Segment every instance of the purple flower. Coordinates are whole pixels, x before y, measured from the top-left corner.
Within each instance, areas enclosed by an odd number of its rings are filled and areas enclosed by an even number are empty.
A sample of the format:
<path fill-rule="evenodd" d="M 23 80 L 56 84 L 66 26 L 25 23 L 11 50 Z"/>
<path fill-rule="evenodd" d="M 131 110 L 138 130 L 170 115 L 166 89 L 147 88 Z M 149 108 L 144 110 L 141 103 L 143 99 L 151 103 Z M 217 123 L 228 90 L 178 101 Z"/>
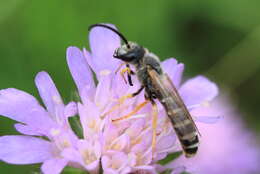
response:
<path fill-rule="evenodd" d="M 135 98 L 127 100 L 115 111 L 105 115 L 111 108 L 117 104 L 119 98 L 127 94 L 135 92 L 139 87 L 138 79 L 133 79 L 134 84 L 133 88 L 126 85 L 121 76 L 115 73 L 116 69 L 122 62 L 112 57 L 115 49 L 120 46 L 120 40 L 118 36 L 109 30 L 101 28 L 93 28 L 90 33 L 90 43 L 91 53 L 84 49 L 83 52 L 74 46 L 67 49 L 67 59 L 70 70 L 78 89 L 82 102 L 78 102 L 78 108 L 84 135 L 84 142 L 85 146 L 84 150 L 80 151 L 73 149 L 67 149 L 66 154 L 67 158 L 74 156 L 70 160 L 76 163 L 86 164 L 88 170 L 92 173 L 96 172 L 99 167 L 99 159 L 101 158 L 102 167 L 106 174 L 120 174 L 138 171 L 153 173 L 157 173 L 157 169 L 155 163 L 159 160 L 164 158 L 170 152 L 178 151 L 180 147 L 176 140 L 175 134 L 162 106 L 158 102 L 159 110 L 159 116 L 157 128 L 157 138 L 155 151 L 153 154 L 151 144 L 152 140 L 151 105 L 148 105 L 130 118 L 119 122 L 112 122 L 111 120 L 122 116 L 132 111 L 135 106 L 144 100 L 143 93 Z M 163 69 L 170 77 L 178 89 L 185 103 L 191 111 L 196 108 L 205 106 L 209 102 L 218 94 L 218 90 L 215 84 L 202 76 L 198 76 L 187 81 L 183 84 L 181 84 L 182 73 L 185 66 L 172 58 L 162 62 Z M 216 117 L 206 117 L 193 117 L 199 121 L 214 122 Z M 93 78 L 92 71 L 96 74 L 98 82 L 96 86 Z"/>
<path fill-rule="evenodd" d="M 0 114 L 18 122 L 15 126 L 16 130 L 24 135 L 0 137 L 0 160 L 13 164 L 26 164 L 43 163 L 41 169 L 43 173 L 50 174 L 60 173 L 66 165 L 79 168 L 94 174 L 102 167 L 105 174 L 121 174 L 133 172 L 157 173 L 161 169 L 155 162 L 166 157 L 168 153 L 181 150 L 170 122 L 161 104 L 157 101 L 159 114 L 156 132 L 156 147 L 152 152 L 152 112 L 151 105 L 147 105 L 131 117 L 114 123 L 112 119 L 118 118 L 130 112 L 140 103 L 144 101 L 143 93 L 138 96 L 123 103 L 112 112 L 107 112 L 118 104 L 118 99 L 127 94 L 135 92 L 140 87 L 137 78 L 133 77 L 134 87 L 127 86 L 120 75 L 114 73 L 121 62 L 113 57 L 114 50 L 120 46 L 120 39 L 116 34 L 103 28 L 94 28 L 90 33 L 90 44 L 91 52 L 73 47 L 69 47 L 67 51 L 67 59 L 70 71 L 77 86 L 81 101 L 77 103 L 71 102 L 67 105 L 63 104 L 62 100 L 52 80 L 46 72 L 40 72 L 36 77 L 35 82 L 46 109 L 39 105 L 34 97 L 22 91 L 15 89 L 5 89 L 0 91 Z M 218 117 L 201 116 L 195 112 L 198 108 L 204 107 L 219 93 L 216 85 L 203 76 L 198 76 L 189 80 L 182 84 L 181 81 L 184 65 L 172 58 L 162 62 L 162 67 L 172 80 L 195 120 L 205 122 L 215 122 Z M 80 140 L 73 132 L 67 118 L 78 113 L 80 117 L 84 138 Z M 173 172 L 178 173 L 184 170 L 182 166 L 172 166 Z M 96 85 L 92 71 L 98 82 Z"/>
<path fill-rule="evenodd" d="M 20 90 L 11 88 L 0 90 L 0 115 L 2 115 L 18 122 L 15 125 L 16 130 L 25 135 L 13 135 L 0 137 L 0 160 L 13 164 L 26 164 L 43 163 L 41 169 L 44 174 L 53 174 L 60 173 L 64 167 L 70 162 L 62 156 L 64 149 L 75 146 L 77 138 L 71 129 L 67 118 L 75 114 L 77 110 L 75 103 L 72 102 L 65 106 L 52 80 L 46 72 L 39 72 L 36 77 L 35 82 L 41 97 L 47 109 L 42 107 L 33 96 Z M 44 139 L 40 138 L 37 136 L 42 136 L 47 137 Z"/>
<path fill-rule="evenodd" d="M 180 165 L 187 167 L 185 168 L 190 172 L 196 174 L 218 174 L 222 173 L 235 174 L 245 174 L 260 173 L 260 166 L 259 168 L 260 161 L 260 148 L 256 146 L 255 138 L 245 127 L 239 117 L 240 115 L 238 111 L 231 105 L 227 98 L 221 97 L 223 98 L 219 98 L 213 102 L 211 107 L 205 108 L 198 108 L 194 110 L 194 113 L 202 115 L 210 115 L 215 114 L 222 115 L 224 118 L 217 123 L 213 125 L 202 124 L 198 124 L 199 129 L 202 135 L 201 140 L 200 148 L 197 155 L 193 158 L 187 160 L 182 157 L 174 162 L 167 166 L 171 168 Z"/>

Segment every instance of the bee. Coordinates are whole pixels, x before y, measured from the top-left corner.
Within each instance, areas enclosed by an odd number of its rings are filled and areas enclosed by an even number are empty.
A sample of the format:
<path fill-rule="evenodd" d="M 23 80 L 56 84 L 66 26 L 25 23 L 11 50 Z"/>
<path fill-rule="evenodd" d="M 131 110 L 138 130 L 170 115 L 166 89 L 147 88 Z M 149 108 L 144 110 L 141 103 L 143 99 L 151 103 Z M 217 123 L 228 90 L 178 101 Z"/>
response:
<path fill-rule="evenodd" d="M 96 27 L 101 27 L 106 28 L 112 31 L 118 35 L 125 43 L 115 50 L 113 57 L 122 60 L 126 65 L 126 71 L 128 74 L 128 82 L 132 86 L 131 75 L 136 74 L 139 81 L 142 87 L 136 92 L 127 96 L 128 97 L 123 97 L 124 99 L 133 97 L 137 95 L 144 89 L 146 102 L 137 107 L 133 112 L 126 116 L 124 118 L 138 111 L 148 101 L 152 103 L 153 108 L 156 108 L 155 99 L 157 99 L 163 106 L 179 140 L 183 150 L 186 157 L 191 157 L 195 155 L 198 149 L 199 141 L 199 137 L 198 139 L 199 132 L 188 110 L 174 85 L 167 74 L 163 70 L 160 64 L 160 61 L 158 57 L 147 49 L 133 42 L 129 42 L 122 34 L 115 29 L 110 26 L 103 24 L 95 24 L 91 25 L 89 29 Z M 155 110 L 155 116 L 152 127 L 156 129 L 157 114 Z M 131 70 L 129 65 L 133 65 L 135 68 L 135 73 Z M 153 144 L 155 144 L 155 138 L 156 134 L 155 129 L 154 131 Z"/>

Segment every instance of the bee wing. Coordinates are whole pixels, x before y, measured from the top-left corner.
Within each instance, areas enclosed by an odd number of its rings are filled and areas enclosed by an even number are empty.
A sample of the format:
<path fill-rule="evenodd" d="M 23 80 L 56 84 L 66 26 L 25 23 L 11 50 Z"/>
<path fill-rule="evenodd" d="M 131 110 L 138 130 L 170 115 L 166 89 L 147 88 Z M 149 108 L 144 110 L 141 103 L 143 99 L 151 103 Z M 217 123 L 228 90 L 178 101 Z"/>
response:
<path fill-rule="evenodd" d="M 155 70 L 148 68 L 148 73 L 152 82 L 152 83 L 156 88 L 160 94 L 163 98 L 172 97 L 177 104 L 178 102 L 178 106 L 185 112 L 188 117 L 193 123 L 198 133 L 201 135 L 197 127 L 188 110 L 178 92 L 176 88 L 172 82 L 167 74 L 159 75 Z"/>

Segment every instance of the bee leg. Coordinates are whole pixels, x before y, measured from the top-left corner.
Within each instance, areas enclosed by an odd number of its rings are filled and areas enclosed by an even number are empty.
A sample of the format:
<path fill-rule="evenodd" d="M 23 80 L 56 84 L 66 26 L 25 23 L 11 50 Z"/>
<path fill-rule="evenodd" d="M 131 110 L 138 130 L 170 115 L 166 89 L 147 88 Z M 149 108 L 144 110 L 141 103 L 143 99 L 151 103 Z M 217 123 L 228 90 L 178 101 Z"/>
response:
<path fill-rule="evenodd" d="M 131 75 L 134 75 L 135 74 L 130 68 L 129 64 L 126 64 L 127 68 L 129 68 L 129 70 L 127 72 L 128 82 L 130 86 L 133 86 Z"/>
<path fill-rule="evenodd" d="M 133 110 L 134 111 L 132 111 L 126 115 L 123 116 L 116 119 L 111 120 L 114 122 L 115 122 L 123 120 L 129 118 L 133 115 L 135 114 L 141 109 L 148 103 L 151 102 L 149 100 L 145 100 L 144 102 L 136 106 Z"/>
<path fill-rule="evenodd" d="M 152 101 L 151 99 L 152 107 L 152 117 L 153 115 L 152 126 L 153 131 L 152 134 L 152 156 L 153 158 L 156 146 L 156 131 L 157 127 L 158 113 L 158 109 L 156 104 L 153 99 Z"/>
<path fill-rule="evenodd" d="M 133 86 L 131 75 L 128 73 L 127 72 L 128 82 L 130 86 Z"/>
<path fill-rule="evenodd" d="M 127 68 L 122 69 L 120 72 L 120 74 L 126 84 L 127 84 L 127 82 L 125 78 L 124 73 L 130 71 L 128 69 L 130 68 L 125 67 Z"/>
<path fill-rule="evenodd" d="M 126 95 L 121 97 L 118 99 L 119 103 L 121 103 L 121 104 L 125 102 L 125 100 L 132 98 L 136 96 L 141 93 L 141 92 L 144 88 L 144 86 L 141 86 L 137 91 L 131 94 Z"/>
<path fill-rule="evenodd" d="M 118 67 L 115 72 L 115 74 L 117 74 L 121 67 L 127 63 L 121 63 Z"/>
<path fill-rule="evenodd" d="M 121 105 L 125 102 L 125 100 L 132 98 L 138 95 L 144 88 L 144 86 L 140 86 L 142 87 L 135 92 L 131 94 L 126 95 L 119 98 L 118 101 L 119 103 L 111 108 L 111 109 L 101 116 L 101 118 L 102 118 L 108 114 L 109 114 L 118 109 L 120 106 Z"/>
<path fill-rule="evenodd" d="M 125 83 L 127 83 L 126 79 L 125 78 L 124 73 L 127 72 L 128 82 L 130 86 L 133 86 L 132 79 L 131 80 L 131 75 L 134 75 L 135 74 L 130 68 L 129 64 L 126 64 L 126 68 L 124 68 L 120 71 L 120 75 L 121 75 Z"/>

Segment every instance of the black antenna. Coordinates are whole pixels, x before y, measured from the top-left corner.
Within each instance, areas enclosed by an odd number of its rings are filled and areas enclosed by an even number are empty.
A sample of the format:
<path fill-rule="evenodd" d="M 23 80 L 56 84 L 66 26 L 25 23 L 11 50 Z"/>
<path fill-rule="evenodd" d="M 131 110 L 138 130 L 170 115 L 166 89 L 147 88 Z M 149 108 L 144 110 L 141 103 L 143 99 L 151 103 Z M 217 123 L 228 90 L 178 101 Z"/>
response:
<path fill-rule="evenodd" d="M 90 26 L 89 26 L 88 30 L 90 31 L 92 28 L 97 27 L 103 27 L 108 29 L 114 32 L 119 36 L 120 36 L 120 37 L 126 44 L 129 49 L 130 47 L 130 46 L 127 40 L 123 35 L 124 34 L 122 34 L 115 29 L 107 25 L 103 24 L 94 24 Z"/>

